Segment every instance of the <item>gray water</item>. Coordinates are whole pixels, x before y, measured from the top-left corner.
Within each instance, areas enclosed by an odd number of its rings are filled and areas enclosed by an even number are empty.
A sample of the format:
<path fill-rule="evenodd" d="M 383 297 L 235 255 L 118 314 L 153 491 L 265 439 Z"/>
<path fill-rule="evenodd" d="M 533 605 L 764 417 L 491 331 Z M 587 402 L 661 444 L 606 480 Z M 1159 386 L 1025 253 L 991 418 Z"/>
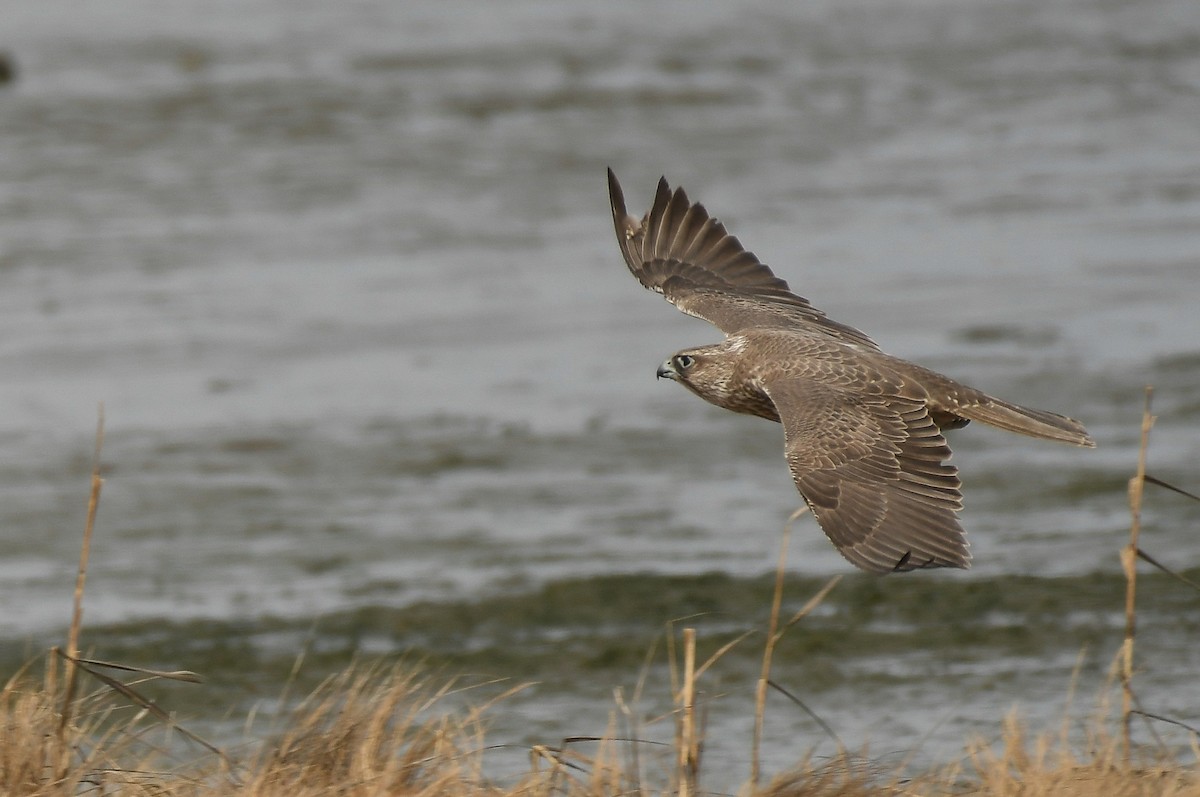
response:
<path fill-rule="evenodd" d="M 23 3 L 5 10 L 0 42 L 18 69 L 0 100 L 0 638 L 11 651 L 39 649 L 68 623 L 98 404 L 105 404 L 104 488 L 88 583 L 86 626 L 137 629 L 140 623 L 295 624 L 358 609 L 469 604 L 607 576 L 730 576 L 736 592 L 775 566 L 781 526 L 799 501 L 782 461 L 778 426 L 717 411 L 652 374 L 666 354 L 720 335 L 641 289 L 621 264 L 608 213 L 604 167 L 617 170 L 632 208 L 648 207 L 658 175 L 685 186 L 799 293 L 895 352 L 1011 400 L 1082 418 L 1100 446 L 1087 452 L 973 427 L 953 435 L 975 565 L 970 573 L 907 575 L 964 589 L 1029 574 L 1061 584 L 1067 604 L 1082 575 L 1113 572 L 1129 525 L 1123 485 L 1135 467 L 1143 385 L 1157 386 L 1150 472 L 1196 492 L 1200 478 L 1200 5 L 1179 2 L 809 3 L 356 2 L 352 4 L 118 0 L 104 4 Z M 812 698 L 848 743 L 903 750 L 919 735 L 930 757 L 946 757 L 1013 703 L 1037 717 L 1057 716 L 1077 650 L 1070 643 L 1002 653 L 944 677 L 960 686 L 950 701 L 910 702 L 934 657 L 972 650 L 970 640 L 878 666 L 900 680 L 881 692 L 844 685 Z M 522 698 L 507 717 L 540 739 L 604 731 L 613 685 L 607 681 Z M 1197 504 L 1156 491 L 1146 512 L 1143 547 L 1179 570 L 1200 567 Z M 1164 632 L 1152 692 L 1188 722 L 1200 715 L 1188 639 Z M 788 569 L 814 579 L 851 571 L 810 520 L 798 522 Z M 717 736 L 740 737 L 744 714 L 715 721 Z M 1090 654 L 1101 672 L 1117 637 Z M 775 750 L 777 765 L 796 757 L 795 739 Z M 1116 628 L 1117 590 L 1101 626 Z M 404 638 L 375 645 L 401 653 Z M 638 617 L 653 628 L 674 616 Z"/>

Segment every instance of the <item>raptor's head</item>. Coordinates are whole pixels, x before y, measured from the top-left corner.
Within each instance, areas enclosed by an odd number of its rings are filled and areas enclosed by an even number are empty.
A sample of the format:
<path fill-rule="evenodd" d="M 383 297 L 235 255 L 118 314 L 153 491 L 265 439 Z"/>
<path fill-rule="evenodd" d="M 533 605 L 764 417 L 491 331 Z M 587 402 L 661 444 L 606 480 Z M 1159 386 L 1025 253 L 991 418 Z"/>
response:
<path fill-rule="evenodd" d="M 665 360 L 658 368 L 656 374 L 657 379 L 666 378 L 678 381 L 683 381 L 687 372 L 695 367 L 696 361 L 696 356 L 688 352 L 680 352 Z"/>
<path fill-rule="evenodd" d="M 661 364 L 657 371 L 657 377 L 671 379 L 680 383 L 706 400 L 721 405 L 721 399 L 730 389 L 729 382 L 732 375 L 733 363 L 723 345 L 687 349 L 676 353 Z"/>
<path fill-rule="evenodd" d="M 660 365 L 657 372 L 659 378 L 665 377 L 678 382 L 700 397 L 713 404 L 734 411 L 778 421 L 779 417 L 773 403 L 756 379 L 747 377 L 743 355 L 748 342 L 740 336 L 732 336 L 719 344 L 680 351 Z"/>

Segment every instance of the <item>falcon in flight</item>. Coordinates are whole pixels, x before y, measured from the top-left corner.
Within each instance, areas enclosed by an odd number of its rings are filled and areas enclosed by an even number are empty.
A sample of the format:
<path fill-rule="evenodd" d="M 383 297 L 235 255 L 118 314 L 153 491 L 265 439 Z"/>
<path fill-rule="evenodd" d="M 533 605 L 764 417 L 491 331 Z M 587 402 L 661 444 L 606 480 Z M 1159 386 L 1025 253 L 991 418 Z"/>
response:
<path fill-rule="evenodd" d="M 863 332 L 831 319 L 795 293 L 700 204 L 691 202 L 685 192 L 660 179 L 651 209 L 640 220 L 628 213 L 620 184 L 610 168 L 607 176 L 617 239 L 629 269 L 643 286 L 663 295 L 682 312 L 711 322 L 726 335 L 722 343 L 686 349 L 670 357 L 658 369 L 658 376 L 673 379 L 713 405 L 782 423 L 785 437 L 785 455 L 798 490 L 832 543 L 851 564 L 875 574 L 938 567 L 969 567 L 967 538 L 956 517 L 962 506 L 961 483 L 943 432 L 977 421 L 1020 434 L 1087 447 L 1095 445 L 1080 422 L 1061 415 L 1011 404 L 920 366 L 886 354 Z"/>

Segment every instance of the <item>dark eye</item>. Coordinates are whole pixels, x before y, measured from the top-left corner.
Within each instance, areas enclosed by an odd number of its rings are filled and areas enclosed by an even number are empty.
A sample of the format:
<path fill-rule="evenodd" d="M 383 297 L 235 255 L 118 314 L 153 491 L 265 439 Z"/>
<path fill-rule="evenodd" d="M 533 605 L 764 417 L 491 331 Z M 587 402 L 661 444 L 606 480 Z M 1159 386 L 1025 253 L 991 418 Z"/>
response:
<path fill-rule="evenodd" d="M 681 354 L 675 357 L 677 367 L 681 369 L 686 369 L 690 367 L 694 364 L 694 359 L 691 355 Z"/>

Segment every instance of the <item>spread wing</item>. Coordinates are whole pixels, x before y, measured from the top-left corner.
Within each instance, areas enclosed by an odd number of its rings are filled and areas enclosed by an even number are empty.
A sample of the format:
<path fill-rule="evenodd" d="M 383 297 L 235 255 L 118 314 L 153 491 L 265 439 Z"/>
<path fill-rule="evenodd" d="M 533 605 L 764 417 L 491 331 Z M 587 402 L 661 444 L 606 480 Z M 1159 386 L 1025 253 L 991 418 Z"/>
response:
<path fill-rule="evenodd" d="M 882 573 L 932 567 L 968 567 L 970 558 L 964 533 L 956 518 L 962 502 L 956 467 L 946 463 L 952 453 L 923 401 L 878 393 L 852 392 L 803 378 L 779 377 L 763 385 L 779 413 L 785 432 L 785 452 L 795 483 L 827 536 L 851 563 L 867 571 Z"/>
<path fill-rule="evenodd" d="M 801 325 L 843 341 L 878 348 L 871 339 L 855 328 L 833 321 L 804 298 L 792 293 L 787 283 L 770 270 L 699 203 L 692 203 L 682 188 L 671 189 L 664 178 L 660 179 L 652 207 L 640 221 L 628 213 L 622 189 L 612 169 L 608 170 L 610 198 L 617 237 L 629 269 L 644 286 L 661 294 L 683 312 L 708 321 L 729 335 L 750 327 L 793 327 Z"/>

